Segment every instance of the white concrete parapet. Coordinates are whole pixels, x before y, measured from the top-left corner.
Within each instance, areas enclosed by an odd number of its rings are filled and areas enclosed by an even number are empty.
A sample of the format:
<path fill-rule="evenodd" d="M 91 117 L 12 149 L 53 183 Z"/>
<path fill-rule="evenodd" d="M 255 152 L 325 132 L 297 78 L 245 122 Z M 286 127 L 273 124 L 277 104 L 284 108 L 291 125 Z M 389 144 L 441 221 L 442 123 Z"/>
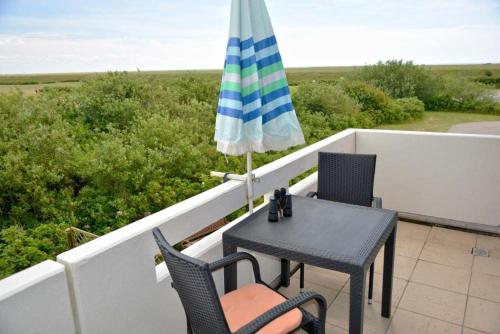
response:
<path fill-rule="evenodd" d="M 0 281 L 0 333 L 5 334 L 70 334 L 75 332 L 72 310 L 70 303 L 68 287 L 64 266 L 51 260 L 43 262 Z"/>
<path fill-rule="evenodd" d="M 384 207 L 404 212 L 492 226 L 500 226 L 500 136 L 401 131 L 367 130 L 356 130 L 356 152 L 377 154 L 377 164 L 375 180 L 375 193 L 383 198 Z"/>

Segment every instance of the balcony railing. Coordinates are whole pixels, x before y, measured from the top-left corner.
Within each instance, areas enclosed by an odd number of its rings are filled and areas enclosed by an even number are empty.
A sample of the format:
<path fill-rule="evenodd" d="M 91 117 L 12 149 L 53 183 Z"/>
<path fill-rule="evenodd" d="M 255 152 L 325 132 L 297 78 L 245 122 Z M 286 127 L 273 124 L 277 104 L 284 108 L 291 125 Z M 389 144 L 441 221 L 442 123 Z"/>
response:
<path fill-rule="evenodd" d="M 71 250 L 59 255 L 56 262 L 47 261 L 8 278 L 0 282 L 0 333 L 54 333 L 164 333 L 166 328 L 173 333 L 185 331 L 184 313 L 175 291 L 171 288 L 169 274 L 164 264 L 155 265 L 154 257 L 158 252 L 151 233 L 153 227 L 160 227 L 171 243 L 176 243 L 246 204 L 246 187 L 243 181 L 230 181 Z M 318 151 L 377 154 L 375 194 L 384 198 L 384 207 L 397 210 L 408 216 L 468 227 L 491 232 L 499 231 L 500 205 L 500 136 L 490 136 L 349 129 L 309 146 L 255 170 L 256 177 L 260 179 L 253 189 L 256 197 L 264 195 L 276 188 L 287 186 L 290 180 L 316 166 Z M 211 260 L 222 257 L 221 238 L 223 231 L 238 223 L 243 216 L 188 248 L 183 252 L 202 259 Z M 280 264 L 276 259 L 258 255 L 264 279 L 269 282 L 279 276 Z M 301 195 L 316 188 L 316 174 L 312 174 L 290 188 L 290 192 Z M 238 269 L 239 285 L 251 280 L 250 268 L 243 264 Z M 219 291 L 223 290 L 222 273 L 216 273 L 215 278 Z"/>

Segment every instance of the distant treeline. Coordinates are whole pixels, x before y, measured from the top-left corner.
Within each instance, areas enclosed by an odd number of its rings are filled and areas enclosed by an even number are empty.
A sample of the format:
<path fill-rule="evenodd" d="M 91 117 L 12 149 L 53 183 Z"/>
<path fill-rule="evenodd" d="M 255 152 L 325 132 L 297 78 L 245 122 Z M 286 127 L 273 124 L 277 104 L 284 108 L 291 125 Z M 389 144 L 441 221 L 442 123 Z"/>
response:
<path fill-rule="evenodd" d="M 448 74 L 465 77 L 478 80 L 487 79 L 482 83 L 490 84 L 491 80 L 486 78 L 491 77 L 497 80 L 500 78 L 500 64 L 486 63 L 488 64 L 439 65 L 421 65 L 427 70 L 441 74 Z M 288 68 L 287 72 L 289 83 L 293 86 L 305 81 L 318 80 L 333 80 L 347 76 L 355 70 L 365 68 L 362 66 L 332 66 L 330 67 L 320 67 Z M 77 82 L 88 79 L 104 73 L 55 73 L 51 74 L 0 75 L 0 85 L 17 85 L 42 84 L 64 82 Z M 129 72 L 130 75 L 147 76 L 152 76 L 169 80 L 173 80 L 183 77 L 198 77 L 205 80 L 214 80 L 219 81 L 221 76 L 221 70 L 183 70 L 161 71 L 141 71 L 137 71 Z"/>

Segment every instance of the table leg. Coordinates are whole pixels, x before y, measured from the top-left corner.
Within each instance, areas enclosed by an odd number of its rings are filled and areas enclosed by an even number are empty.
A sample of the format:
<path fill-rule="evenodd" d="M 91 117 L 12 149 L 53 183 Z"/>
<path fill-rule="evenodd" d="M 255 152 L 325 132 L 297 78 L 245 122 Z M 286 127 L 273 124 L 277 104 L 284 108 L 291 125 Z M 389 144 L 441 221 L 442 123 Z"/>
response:
<path fill-rule="evenodd" d="M 384 248 L 384 257 L 383 280 L 382 303 L 382 309 L 381 313 L 383 317 L 390 318 L 391 314 L 392 293 L 393 281 L 394 266 L 395 252 L 396 230 L 396 225 L 386 242 Z"/>
<path fill-rule="evenodd" d="M 362 334 L 363 332 L 364 302 L 365 291 L 366 277 L 366 271 L 362 268 L 357 271 L 350 274 L 350 300 L 349 323 L 349 334 Z"/>
<path fill-rule="evenodd" d="M 290 283 L 290 261 L 282 258 L 281 261 L 281 279 L 280 283 L 282 287 L 288 287 Z"/>
<path fill-rule="evenodd" d="M 231 292 L 237 288 L 237 267 L 236 263 L 224 267 L 224 281 L 225 293 Z M 223 242 L 223 256 L 225 257 L 237 251 L 237 247 L 228 244 Z"/>

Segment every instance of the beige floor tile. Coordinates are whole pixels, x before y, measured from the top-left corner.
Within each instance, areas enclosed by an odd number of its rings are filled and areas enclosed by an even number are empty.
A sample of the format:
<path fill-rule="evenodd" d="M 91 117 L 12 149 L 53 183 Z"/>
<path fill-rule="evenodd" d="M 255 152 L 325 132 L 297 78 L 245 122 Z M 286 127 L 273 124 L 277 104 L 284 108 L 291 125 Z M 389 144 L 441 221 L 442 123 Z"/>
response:
<path fill-rule="evenodd" d="M 402 298 L 399 304 L 399 308 L 446 321 L 460 325 L 462 324 L 466 303 L 466 296 L 456 293 L 429 286 L 418 284 L 413 282 L 409 282 Z"/>
<path fill-rule="evenodd" d="M 399 255 L 414 258 L 418 258 L 424 246 L 425 241 L 421 240 L 417 240 L 406 238 L 398 238 L 396 242 L 396 254 Z"/>
<path fill-rule="evenodd" d="M 305 267 L 305 281 L 309 281 L 309 282 L 324 286 L 331 289 L 337 290 L 341 290 L 349 278 L 349 275 L 347 274 L 335 271 L 307 265 Z M 299 278 L 300 273 L 298 271 L 294 277 Z"/>
<path fill-rule="evenodd" d="M 490 257 L 484 257 L 476 256 L 474 260 L 473 268 L 473 272 L 477 272 L 484 273 L 497 276 L 500 276 L 500 258 Z"/>
<path fill-rule="evenodd" d="M 332 325 L 328 323 L 326 323 L 325 326 L 326 334 L 348 334 L 348 330 L 335 326 Z"/>
<path fill-rule="evenodd" d="M 462 333 L 463 334 L 484 334 L 484 332 L 482 332 L 472 329 L 464 327 Z"/>
<path fill-rule="evenodd" d="M 427 243 L 450 247 L 470 252 L 476 243 L 477 236 L 476 234 L 445 228 L 436 227 L 432 227 L 428 237 Z"/>
<path fill-rule="evenodd" d="M 471 273 L 469 270 L 462 269 L 424 261 L 418 260 L 414 271 L 410 279 L 410 281 L 429 285 L 435 287 L 463 294 L 467 294 Z"/>
<path fill-rule="evenodd" d="M 394 276 L 401 279 L 408 280 L 415 266 L 417 259 L 396 255 L 395 260 Z M 377 257 L 375 263 L 375 272 L 383 274 L 383 263 L 384 253 L 382 250 Z"/>
<path fill-rule="evenodd" d="M 424 225 L 405 222 L 399 221 L 397 229 L 397 238 L 415 239 L 414 240 L 426 241 L 428 237 L 431 227 Z"/>
<path fill-rule="evenodd" d="M 480 299 L 473 297 L 469 297 L 467 307 L 464 325 L 466 327 L 471 328 L 482 331 L 487 333 L 496 334 L 500 333 L 500 303 L 497 303 Z"/>
<path fill-rule="evenodd" d="M 495 237 L 482 235 L 478 235 L 477 239 L 477 243 L 476 246 L 479 247 L 487 249 L 489 252 L 490 256 L 499 258 L 500 256 L 500 237 Z"/>
<path fill-rule="evenodd" d="M 467 251 L 445 246 L 446 245 L 430 244 L 426 244 L 424 247 L 420 256 L 420 259 L 430 262 L 451 266 L 459 268 L 468 269 L 472 268 L 473 258 L 474 258 L 469 249 L 468 251 Z"/>
<path fill-rule="evenodd" d="M 348 334 L 348 331 L 342 328 L 335 326 L 332 325 L 326 322 L 325 327 L 326 334 Z M 308 332 L 304 331 L 306 330 L 300 329 L 293 332 L 295 334 L 305 334 Z"/>
<path fill-rule="evenodd" d="M 364 333 L 370 334 L 381 333 L 385 333 L 390 323 L 390 319 L 381 316 L 381 303 L 374 302 L 370 305 L 365 305 L 364 310 Z M 341 292 L 330 307 L 327 314 L 327 322 L 331 324 L 345 329 L 349 329 L 349 295 Z"/>
<path fill-rule="evenodd" d="M 469 295 L 489 300 L 500 303 L 500 276 L 496 276 L 475 272 L 473 272 L 472 275 L 471 282 L 469 290 Z"/>
<path fill-rule="evenodd" d="M 388 334 L 461 334 L 461 327 L 450 323 L 435 319 L 411 312 L 400 309 L 398 309 L 395 314 L 389 329 Z"/>
<path fill-rule="evenodd" d="M 392 300 L 393 306 L 397 306 L 401 298 L 408 281 L 397 278 L 393 278 L 393 283 Z M 383 275 L 381 274 L 375 273 L 374 278 L 374 285 L 373 300 L 377 302 L 381 303 L 382 295 Z M 349 281 L 344 287 L 343 292 L 349 294 L 350 292 L 350 286 Z M 367 275 L 366 290 L 366 299 L 368 295 L 368 279 L 369 275 Z"/>
<path fill-rule="evenodd" d="M 327 306 L 331 304 L 340 290 L 331 289 L 305 280 L 305 291 L 312 291 L 316 292 L 320 294 L 325 298 L 327 302 Z M 283 294 L 289 298 L 296 296 L 300 293 L 300 284 L 298 279 L 292 277 L 289 287 L 285 288 L 283 287 L 279 289 L 279 292 Z M 305 309 L 312 313 L 312 314 L 317 315 L 317 304 L 315 301 L 311 301 L 304 305 Z"/>

